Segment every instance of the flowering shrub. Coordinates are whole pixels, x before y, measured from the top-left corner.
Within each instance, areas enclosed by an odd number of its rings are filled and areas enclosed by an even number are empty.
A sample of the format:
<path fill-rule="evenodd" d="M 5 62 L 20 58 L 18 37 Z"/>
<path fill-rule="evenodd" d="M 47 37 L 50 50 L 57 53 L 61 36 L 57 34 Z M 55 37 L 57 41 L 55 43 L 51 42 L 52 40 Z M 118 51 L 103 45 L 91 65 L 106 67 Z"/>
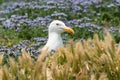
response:
<path fill-rule="evenodd" d="M 15 54 L 19 52 L 21 48 L 29 48 L 26 50 L 30 50 L 30 54 L 32 52 L 36 54 L 37 54 L 37 49 L 45 43 L 47 36 L 47 29 L 49 25 L 49 24 L 52 20 L 57 19 L 64 21 L 66 24 L 66 25 L 71 27 L 75 30 L 75 34 L 72 36 L 66 35 L 68 34 L 63 35 L 65 41 L 66 43 L 68 39 L 73 38 L 74 40 L 78 39 L 84 39 L 93 38 L 93 36 L 96 32 L 99 36 L 99 38 L 103 39 L 103 37 L 104 33 L 109 32 L 111 32 L 113 37 L 114 37 L 116 42 L 119 43 L 120 39 L 119 34 L 119 28 L 120 24 L 119 22 L 120 18 L 119 13 L 120 15 L 119 7 L 120 3 L 119 0 L 111 0 L 107 1 L 101 0 L 62 0 L 50 0 L 52 1 L 47 0 L 41 1 L 43 0 L 35 1 L 28 0 L 26 1 L 9 1 L 5 0 L 7 1 L 1 1 L 0 4 L 1 4 L 0 11 L 0 45 L 0 52 L 2 52 L 4 51 L 8 53 Z M 46 38 L 44 39 L 45 41 L 44 42 L 38 41 L 34 41 L 34 38 L 38 38 L 41 39 Z M 23 42 L 24 40 L 29 42 L 30 43 Z M 15 47 L 15 46 L 19 46 L 20 47 Z"/>
<path fill-rule="evenodd" d="M 51 74 L 50 78 L 58 79 L 58 78 L 63 80 L 68 79 L 74 80 L 75 79 L 90 79 L 92 80 L 97 79 L 101 80 L 106 79 L 119 79 L 119 61 L 119 57 L 118 59 L 119 53 L 119 46 L 117 45 L 120 41 L 119 29 L 120 23 L 120 9 L 119 11 L 120 5 L 120 0 L 78 0 L 37 0 L 31 1 L 33 0 L 1 0 L 0 3 L 0 54 L 3 54 L 0 59 L 3 57 L 2 63 L 0 71 L 0 75 L 3 74 L 2 76 L 3 80 L 11 79 L 23 79 L 23 80 L 36 78 L 36 80 L 43 79 L 47 79 L 46 74 L 46 69 L 51 70 Z M 50 57 L 44 62 L 46 64 L 41 64 L 41 62 L 37 62 L 32 59 L 36 60 L 40 54 L 38 48 L 45 44 L 47 40 L 47 30 L 50 22 L 56 19 L 62 20 L 68 26 L 75 30 L 75 34 L 71 36 L 72 35 L 64 34 L 62 36 L 65 44 L 69 44 L 68 40 L 72 38 L 74 42 L 81 41 L 80 43 L 72 44 L 63 49 L 59 50 L 56 54 Z M 104 38 L 104 37 L 108 31 L 113 36 L 108 36 Z M 52 65 L 48 68 L 49 65 L 47 61 L 52 61 Z M 100 40 L 92 35 L 97 34 Z M 25 51 L 21 51 L 22 48 Z M 12 59 L 9 57 L 15 57 Z M 38 63 L 41 66 L 37 66 Z M 41 67 L 45 68 L 43 70 Z M 26 63 L 28 60 L 28 64 Z M 40 70 L 39 72 L 39 68 L 41 68 Z M 66 54 L 71 53 L 68 55 Z M 13 61 L 16 60 L 17 62 Z"/>

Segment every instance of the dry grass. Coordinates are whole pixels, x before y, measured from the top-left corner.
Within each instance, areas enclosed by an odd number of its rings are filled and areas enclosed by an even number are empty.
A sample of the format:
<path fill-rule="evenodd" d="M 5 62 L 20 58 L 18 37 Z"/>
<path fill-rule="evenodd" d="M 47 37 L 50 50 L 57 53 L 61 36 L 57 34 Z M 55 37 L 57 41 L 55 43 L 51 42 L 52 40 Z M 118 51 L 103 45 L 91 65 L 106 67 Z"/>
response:
<path fill-rule="evenodd" d="M 27 52 L 23 49 L 22 51 L 23 55 L 18 58 L 18 61 L 16 61 L 12 58 L 10 59 L 9 64 L 10 65 L 1 65 L 2 57 L 1 55 L 0 58 L 0 77 L 1 79 L 0 80 L 119 80 L 120 78 L 120 44 L 116 46 L 115 42 L 114 41 L 109 33 L 107 33 L 107 34 L 104 38 L 104 40 L 99 40 L 97 35 L 95 35 L 93 40 L 89 39 L 85 41 L 85 40 L 81 42 L 80 41 L 74 44 L 71 40 L 65 47 L 66 48 L 61 48 L 57 51 L 56 51 L 54 55 L 50 56 L 49 54 L 45 59 L 44 55 L 45 56 L 49 53 L 45 51 L 39 56 L 37 61 L 34 61 Z"/>

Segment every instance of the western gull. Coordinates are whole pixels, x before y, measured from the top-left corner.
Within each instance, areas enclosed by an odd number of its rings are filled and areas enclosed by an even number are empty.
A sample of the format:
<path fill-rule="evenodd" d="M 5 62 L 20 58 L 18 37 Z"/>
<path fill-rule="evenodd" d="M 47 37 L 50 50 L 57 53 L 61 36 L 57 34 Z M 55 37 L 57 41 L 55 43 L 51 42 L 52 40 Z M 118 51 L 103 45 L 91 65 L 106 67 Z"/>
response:
<path fill-rule="evenodd" d="M 48 40 L 44 47 L 43 46 L 42 50 L 48 50 L 49 52 L 54 51 L 55 51 L 59 48 L 63 46 L 63 41 L 61 37 L 61 33 L 66 32 L 70 33 L 71 34 L 75 33 L 74 32 L 74 30 L 66 26 L 62 21 L 58 20 L 55 20 L 51 22 L 48 28 Z"/>

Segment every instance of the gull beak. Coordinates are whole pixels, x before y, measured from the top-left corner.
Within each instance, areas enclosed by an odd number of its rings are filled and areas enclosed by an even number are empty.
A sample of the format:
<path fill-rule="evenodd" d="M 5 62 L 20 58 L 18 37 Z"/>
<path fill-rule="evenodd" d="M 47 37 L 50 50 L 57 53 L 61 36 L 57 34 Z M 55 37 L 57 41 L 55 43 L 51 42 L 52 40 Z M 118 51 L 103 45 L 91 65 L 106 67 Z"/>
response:
<path fill-rule="evenodd" d="M 71 34 L 74 34 L 74 30 L 72 28 L 66 27 L 62 29 L 66 30 L 64 31 L 69 33 Z"/>

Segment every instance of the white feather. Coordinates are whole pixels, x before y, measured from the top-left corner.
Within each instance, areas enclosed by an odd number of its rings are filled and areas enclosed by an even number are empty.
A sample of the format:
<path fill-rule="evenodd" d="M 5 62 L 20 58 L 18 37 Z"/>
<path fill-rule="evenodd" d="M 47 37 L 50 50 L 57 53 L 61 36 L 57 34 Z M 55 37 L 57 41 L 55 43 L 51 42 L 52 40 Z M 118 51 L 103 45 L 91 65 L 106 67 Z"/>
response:
<path fill-rule="evenodd" d="M 46 44 L 42 49 L 43 50 L 49 50 L 47 51 L 56 50 L 59 48 L 63 46 L 63 42 L 61 36 L 61 32 L 62 34 L 65 30 L 63 29 L 68 28 L 63 22 L 58 20 L 53 20 L 55 21 L 51 22 L 48 28 L 49 28 L 48 31 L 49 29 L 48 34 L 48 40 Z M 69 30 L 70 30 L 70 29 L 69 28 Z M 72 30 L 72 32 L 73 32 L 73 31 Z"/>

